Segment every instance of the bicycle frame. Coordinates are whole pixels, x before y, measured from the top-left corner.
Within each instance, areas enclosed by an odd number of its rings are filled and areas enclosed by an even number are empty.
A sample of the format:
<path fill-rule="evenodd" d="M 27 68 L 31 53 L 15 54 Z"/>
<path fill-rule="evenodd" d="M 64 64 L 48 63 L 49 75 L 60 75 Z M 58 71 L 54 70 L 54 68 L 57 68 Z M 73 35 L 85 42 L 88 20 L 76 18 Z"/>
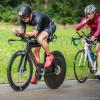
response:
<path fill-rule="evenodd" d="M 82 30 L 83 35 L 79 35 L 81 34 L 78 32 L 76 33 L 78 34 L 80 38 L 73 38 L 72 36 L 72 41 L 75 46 L 77 46 L 77 44 L 73 41 L 77 40 L 81 40 L 83 47 L 82 51 L 83 50 L 85 54 L 84 63 L 84 67 L 88 58 L 90 64 L 94 71 L 95 69 L 96 71 L 96 66 L 89 52 L 90 50 L 90 45 L 94 46 L 93 45 L 93 42 L 92 42 L 88 40 L 86 40 L 88 39 L 83 37 L 87 37 L 86 36 Z M 80 66 L 83 56 L 83 54 L 82 54 L 79 62 L 79 66 Z M 88 43 L 89 42 L 91 43 Z"/>
<path fill-rule="evenodd" d="M 38 69 L 37 67 L 38 67 L 37 64 L 35 62 L 34 54 L 32 53 L 32 48 L 35 48 L 35 47 L 40 47 L 40 44 L 37 41 L 36 38 L 32 38 L 32 37 L 25 37 L 25 36 L 21 36 L 21 39 L 19 40 L 18 39 L 10 39 L 8 40 L 8 43 L 12 42 L 12 41 L 21 41 L 26 43 L 26 46 L 25 49 L 23 50 L 23 54 L 26 54 L 24 56 L 26 56 L 26 59 L 27 59 L 27 54 L 31 59 L 33 64 L 35 65 L 36 69 Z M 21 61 L 20 60 L 19 67 L 18 67 L 18 71 L 21 71 L 19 70 L 21 65 L 21 63 L 23 60 L 24 57 L 22 56 Z M 26 68 L 24 68 L 25 70 Z M 25 63 L 26 63 L 26 60 Z M 24 64 L 25 65 L 25 64 Z M 25 67 L 26 67 L 26 66 Z"/>
<path fill-rule="evenodd" d="M 85 53 L 84 66 L 87 60 L 87 57 L 90 63 L 92 68 L 96 68 L 96 67 L 92 58 L 89 52 L 90 46 L 89 48 L 90 44 L 88 44 L 86 40 L 83 38 L 81 39 L 83 46 L 84 44 L 83 49 Z"/>
<path fill-rule="evenodd" d="M 37 71 L 39 68 L 40 67 L 36 64 L 34 54 L 32 52 L 32 48 L 39 47 L 40 47 L 40 44 L 38 43 L 36 38 L 34 37 L 27 37 L 23 35 L 19 36 L 21 39 L 20 40 L 16 39 L 9 39 L 8 41 L 9 45 L 11 41 L 21 41 L 26 43 L 26 47 L 23 51 L 23 52 L 25 55 L 25 56 L 29 55 L 31 59 L 33 64 L 35 65 Z M 57 39 L 57 37 L 54 33 L 51 38 L 48 38 L 48 43 L 52 41 L 53 42 L 55 41 L 53 40 Z M 19 70 L 21 65 L 22 59 L 23 61 L 23 56 L 22 56 L 18 69 Z M 45 71 L 45 68 L 42 74 L 41 72 L 39 73 L 43 75 L 44 71 Z M 45 56 L 45 55 L 44 54 L 44 56 Z M 27 58 L 26 57 L 26 59 L 27 59 Z M 44 57 L 44 59 L 45 59 L 45 58 Z M 26 67 L 26 66 L 25 65 L 25 67 Z M 25 69 L 25 68 L 24 67 L 24 69 Z"/>

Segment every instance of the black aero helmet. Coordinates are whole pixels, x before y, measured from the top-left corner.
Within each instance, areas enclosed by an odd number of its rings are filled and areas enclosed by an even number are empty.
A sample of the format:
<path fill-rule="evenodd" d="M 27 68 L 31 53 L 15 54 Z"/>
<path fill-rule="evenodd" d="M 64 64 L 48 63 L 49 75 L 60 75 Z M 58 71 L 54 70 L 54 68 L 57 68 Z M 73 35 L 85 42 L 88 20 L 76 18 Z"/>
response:
<path fill-rule="evenodd" d="M 25 4 L 24 4 L 20 5 L 20 6 L 18 10 L 18 15 L 22 18 L 30 16 L 30 15 L 32 11 L 29 5 Z"/>

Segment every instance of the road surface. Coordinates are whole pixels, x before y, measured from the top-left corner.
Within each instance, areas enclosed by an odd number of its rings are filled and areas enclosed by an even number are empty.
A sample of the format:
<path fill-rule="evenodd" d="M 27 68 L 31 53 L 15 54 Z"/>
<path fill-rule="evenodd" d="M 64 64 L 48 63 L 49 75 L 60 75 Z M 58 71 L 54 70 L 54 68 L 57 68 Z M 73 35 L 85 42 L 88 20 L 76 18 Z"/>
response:
<path fill-rule="evenodd" d="M 4 85 L 0 85 L 0 100 L 100 100 L 100 81 L 98 80 L 88 80 L 84 83 L 79 83 L 75 80 L 69 80 L 71 81 L 67 80 L 69 81 L 65 81 L 59 89 L 53 90 L 50 89 L 46 86 L 44 82 L 41 82 L 36 85 L 32 85 L 30 84 L 28 88 L 21 92 L 16 92 L 13 90 L 11 88 L 8 84 Z"/>

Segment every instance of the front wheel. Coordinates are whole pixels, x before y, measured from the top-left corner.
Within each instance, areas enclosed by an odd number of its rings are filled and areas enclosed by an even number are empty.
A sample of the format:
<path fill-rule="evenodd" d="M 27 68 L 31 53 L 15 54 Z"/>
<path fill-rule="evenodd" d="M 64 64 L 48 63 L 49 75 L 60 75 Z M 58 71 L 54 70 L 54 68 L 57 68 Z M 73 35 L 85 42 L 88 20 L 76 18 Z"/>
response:
<path fill-rule="evenodd" d="M 15 53 L 14 54 L 11 58 L 8 65 L 7 72 L 8 81 L 10 85 L 12 88 L 13 89 L 16 91 L 21 91 L 25 89 L 29 85 L 32 75 L 33 71 L 32 62 L 29 56 L 27 55 L 26 55 L 25 51 L 18 51 Z"/>
<path fill-rule="evenodd" d="M 88 76 L 88 74 L 89 62 L 87 57 L 85 57 L 85 53 L 84 50 L 79 50 L 81 51 L 78 51 L 75 57 L 74 62 L 74 73 L 76 78 L 78 82 L 83 83 L 87 80 Z"/>
<path fill-rule="evenodd" d="M 44 79 L 47 86 L 52 89 L 57 89 L 63 82 L 65 78 L 66 74 L 66 64 L 65 59 L 63 55 L 63 54 L 58 51 L 53 51 L 52 53 L 54 56 L 54 60 L 51 66 L 52 67 L 52 71 L 48 72 L 45 72 Z"/>

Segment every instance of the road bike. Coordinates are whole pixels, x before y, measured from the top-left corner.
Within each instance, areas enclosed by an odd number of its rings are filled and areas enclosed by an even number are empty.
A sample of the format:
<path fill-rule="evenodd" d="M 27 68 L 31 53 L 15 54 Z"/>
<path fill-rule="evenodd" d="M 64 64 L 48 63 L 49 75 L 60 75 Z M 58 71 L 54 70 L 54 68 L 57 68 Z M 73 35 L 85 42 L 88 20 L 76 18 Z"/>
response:
<path fill-rule="evenodd" d="M 95 75 L 95 74 L 97 70 L 97 66 L 96 57 L 92 49 L 92 47 L 96 45 L 95 40 L 94 42 L 89 40 L 83 31 L 80 32 L 82 33 L 77 32 L 77 33 L 79 37 L 80 38 L 73 38 L 72 36 L 72 41 L 75 46 L 79 45 L 74 41 L 76 41 L 80 40 L 82 42 L 83 46 L 83 48 L 76 53 L 74 61 L 74 72 L 75 78 L 76 78 L 78 82 L 83 83 L 88 79 L 88 77 L 90 74 Z M 99 75 L 97 78 L 100 80 L 100 79 Z"/>

